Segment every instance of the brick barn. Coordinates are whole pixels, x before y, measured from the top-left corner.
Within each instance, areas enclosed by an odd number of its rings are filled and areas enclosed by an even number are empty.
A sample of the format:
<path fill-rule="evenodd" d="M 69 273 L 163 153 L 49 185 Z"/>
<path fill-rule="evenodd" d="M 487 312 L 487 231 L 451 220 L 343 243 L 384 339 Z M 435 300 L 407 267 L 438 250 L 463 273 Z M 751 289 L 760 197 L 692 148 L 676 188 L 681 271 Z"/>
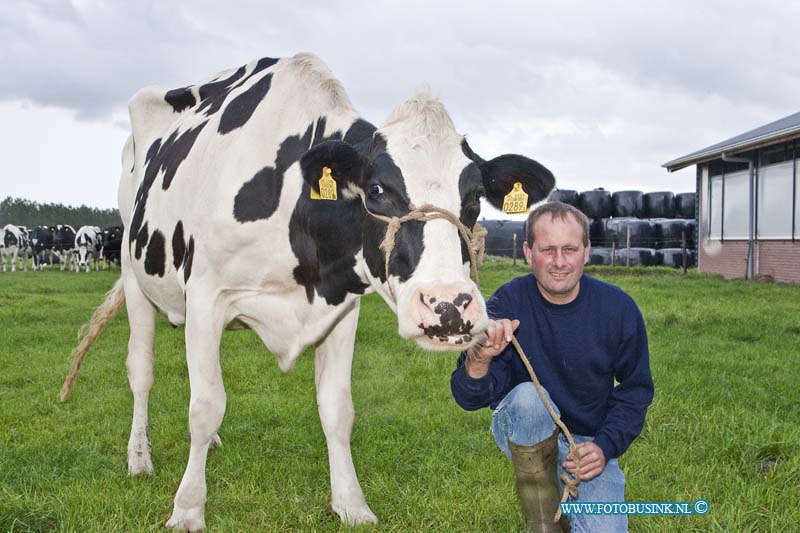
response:
<path fill-rule="evenodd" d="M 722 274 L 727 279 L 741 278 L 752 279 L 767 277 L 779 282 L 800 283 L 800 184 L 797 177 L 800 164 L 800 112 L 702 149 L 661 165 L 671 172 L 696 164 L 698 267 L 700 271 Z"/>

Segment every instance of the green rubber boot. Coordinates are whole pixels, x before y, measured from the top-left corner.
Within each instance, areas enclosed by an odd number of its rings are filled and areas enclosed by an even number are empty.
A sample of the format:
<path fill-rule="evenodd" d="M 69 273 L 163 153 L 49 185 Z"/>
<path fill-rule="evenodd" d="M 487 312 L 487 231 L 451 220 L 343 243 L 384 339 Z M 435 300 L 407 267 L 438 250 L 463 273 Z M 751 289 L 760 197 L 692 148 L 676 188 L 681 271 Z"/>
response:
<path fill-rule="evenodd" d="M 531 446 L 518 445 L 508 440 L 515 472 L 517 493 L 527 522 L 527 532 L 532 533 L 562 533 L 562 525 L 553 521 L 555 515 L 559 508 L 560 499 L 558 489 L 556 474 L 558 455 L 558 447 L 557 440 L 559 431 L 557 428 L 552 435 L 543 441 Z M 562 517 L 561 524 L 566 525 L 568 531 L 568 520 Z"/>

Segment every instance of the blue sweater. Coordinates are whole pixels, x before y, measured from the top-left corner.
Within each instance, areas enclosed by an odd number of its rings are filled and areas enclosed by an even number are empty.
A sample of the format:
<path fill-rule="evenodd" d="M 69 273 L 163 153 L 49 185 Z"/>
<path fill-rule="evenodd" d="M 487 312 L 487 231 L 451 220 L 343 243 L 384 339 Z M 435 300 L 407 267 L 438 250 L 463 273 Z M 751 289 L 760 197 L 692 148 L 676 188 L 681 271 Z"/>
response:
<path fill-rule="evenodd" d="M 529 274 L 512 280 L 498 289 L 487 303 L 488 315 L 494 319 L 505 318 L 521 320 L 516 335 L 540 381 L 560 410 L 562 420 L 573 434 L 595 436 L 594 442 L 604 451 L 606 461 L 622 455 L 642 430 L 647 409 L 653 398 L 653 387 L 646 331 L 642 316 L 633 299 L 617 287 L 585 275 L 581 277 L 578 296 L 570 304 L 554 305 L 543 298 L 533 275 Z M 514 386 L 531 380 L 513 345 L 509 344 L 505 351 L 492 360 L 488 374 L 480 379 L 472 379 L 464 369 L 465 353 L 461 354 L 451 378 L 451 389 L 456 402 L 467 411 L 489 406 L 493 410 Z"/>

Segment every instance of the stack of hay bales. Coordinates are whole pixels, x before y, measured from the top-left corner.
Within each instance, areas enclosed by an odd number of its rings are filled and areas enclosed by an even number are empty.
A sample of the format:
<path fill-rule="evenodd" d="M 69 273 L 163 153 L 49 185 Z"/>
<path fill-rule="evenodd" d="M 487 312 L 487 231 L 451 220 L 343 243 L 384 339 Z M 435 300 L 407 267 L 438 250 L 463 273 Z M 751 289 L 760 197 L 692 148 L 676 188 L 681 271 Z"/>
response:
<path fill-rule="evenodd" d="M 666 191 L 644 193 L 640 191 L 619 191 L 612 193 L 601 188 L 588 191 L 554 190 L 548 200 L 562 202 L 578 207 L 590 220 L 590 238 L 592 245 L 589 264 L 643 266 L 662 265 L 676 267 L 683 267 L 684 239 L 688 266 L 694 266 L 696 262 L 696 219 L 695 210 L 696 196 L 694 192 L 674 194 Z"/>

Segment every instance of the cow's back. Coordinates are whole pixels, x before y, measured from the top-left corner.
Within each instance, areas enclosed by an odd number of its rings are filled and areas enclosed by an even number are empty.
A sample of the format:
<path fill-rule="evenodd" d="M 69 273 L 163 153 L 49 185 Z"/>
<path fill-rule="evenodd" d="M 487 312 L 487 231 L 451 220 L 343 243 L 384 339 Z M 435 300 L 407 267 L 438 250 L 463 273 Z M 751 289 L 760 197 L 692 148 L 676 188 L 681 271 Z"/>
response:
<path fill-rule="evenodd" d="M 308 148 L 333 134 L 340 136 L 358 117 L 341 85 L 319 59 L 307 53 L 279 61 L 267 58 L 222 73 L 206 83 L 170 91 L 146 87 L 130 100 L 132 135 L 123 155 L 123 174 L 119 191 L 120 211 L 127 231 L 122 247 L 129 246 L 131 265 L 145 293 L 166 311 L 181 312 L 183 303 L 182 289 L 189 276 L 212 272 L 229 286 L 258 286 L 277 292 L 297 289 L 291 274 L 297 263 L 289 242 L 289 221 L 303 187 L 297 161 Z"/>

